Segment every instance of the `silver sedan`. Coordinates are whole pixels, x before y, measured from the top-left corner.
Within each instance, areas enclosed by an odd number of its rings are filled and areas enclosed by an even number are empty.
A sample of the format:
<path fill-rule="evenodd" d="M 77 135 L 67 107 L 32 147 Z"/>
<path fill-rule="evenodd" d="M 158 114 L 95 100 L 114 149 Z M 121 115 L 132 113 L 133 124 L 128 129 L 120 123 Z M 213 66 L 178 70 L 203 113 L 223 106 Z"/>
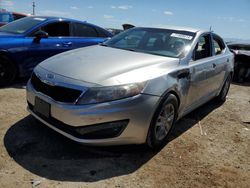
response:
<path fill-rule="evenodd" d="M 228 91 L 233 73 L 233 55 L 220 37 L 212 32 L 195 29 L 174 27 L 170 28 L 148 28 L 136 27 L 120 34 L 102 44 L 94 46 L 70 51 L 55 56 L 44 61 L 36 67 L 27 85 L 27 93 L 28 109 L 31 114 L 50 128 L 75 141 L 86 144 L 99 145 L 138 144 L 145 143 L 153 148 L 161 147 L 166 141 L 176 121 L 201 105 L 214 98 L 224 103 Z"/>

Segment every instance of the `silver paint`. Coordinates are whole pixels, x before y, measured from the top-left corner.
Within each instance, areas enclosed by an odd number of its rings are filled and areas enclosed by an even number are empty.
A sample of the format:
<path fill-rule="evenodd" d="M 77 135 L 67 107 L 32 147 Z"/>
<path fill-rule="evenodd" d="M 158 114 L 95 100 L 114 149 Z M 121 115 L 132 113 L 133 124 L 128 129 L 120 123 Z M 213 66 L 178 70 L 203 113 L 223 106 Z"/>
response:
<path fill-rule="evenodd" d="M 80 89 L 84 93 L 87 89 L 92 87 L 109 86 L 146 81 L 147 83 L 142 93 L 136 96 L 120 100 L 104 103 L 89 105 L 81 105 L 60 103 L 43 94 L 35 91 L 29 80 L 27 87 L 27 99 L 33 106 L 36 95 L 51 104 L 51 116 L 65 123 L 75 127 L 125 119 L 130 119 L 128 126 L 120 136 L 112 139 L 101 139 L 93 140 L 79 139 L 54 127 L 31 112 L 33 116 L 41 121 L 51 128 L 71 139 L 82 143 L 98 145 L 104 145 L 127 144 L 134 143 L 136 144 L 145 143 L 149 126 L 155 111 L 164 95 L 170 92 L 175 94 L 179 100 L 178 119 L 219 94 L 224 83 L 228 75 L 233 72 L 233 63 L 234 57 L 227 47 L 221 54 L 202 59 L 196 61 L 192 60 L 192 53 L 200 36 L 208 32 L 197 30 L 186 29 L 186 30 L 196 32 L 196 36 L 192 44 L 191 51 L 183 58 L 179 59 L 128 51 L 101 46 L 93 46 L 66 52 L 50 58 L 41 63 L 34 69 L 34 73 L 39 75 L 44 82 L 51 80 L 45 75 L 54 74 L 53 83 L 66 87 Z M 179 74 L 188 70 L 191 74 L 185 78 L 178 78 Z M 217 64 L 215 68 L 213 64 Z"/>

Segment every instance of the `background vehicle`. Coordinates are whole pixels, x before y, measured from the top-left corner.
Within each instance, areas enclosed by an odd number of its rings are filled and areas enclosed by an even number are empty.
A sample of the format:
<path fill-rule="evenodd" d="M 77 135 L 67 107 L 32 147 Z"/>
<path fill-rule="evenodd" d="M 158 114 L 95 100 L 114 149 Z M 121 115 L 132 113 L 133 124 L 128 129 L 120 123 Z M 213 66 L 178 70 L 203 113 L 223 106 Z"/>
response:
<path fill-rule="evenodd" d="M 35 68 L 31 78 L 27 85 L 27 94 L 28 108 L 33 116 L 51 128 L 71 139 L 81 143 L 98 145 L 135 144 L 147 143 L 150 147 L 157 148 L 164 144 L 176 120 L 177 120 L 206 102 L 216 97 L 218 101 L 224 102 L 229 89 L 233 71 L 233 55 L 219 36 L 208 31 L 193 29 L 173 27 L 174 28 L 133 28 L 115 36 L 103 44 L 59 54 L 42 62 Z"/>
<path fill-rule="evenodd" d="M 232 43 L 228 43 L 228 46 L 235 55 L 234 74 L 234 81 L 239 82 L 250 82 L 250 43 L 245 42 L 230 42 Z"/>
<path fill-rule="evenodd" d="M 112 37 L 112 34 L 105 30 L 95 25 L 85 22 L 78 21 L 70 19 L 53 17 L 26 17 L 10 23 L 0 28 L 0 85 L 5 85 L 9 83 L 17 76 L 26 76 L 30 75 L 34 67 L 39 63 L 47 58 L 59 53 L 77 48 L 93 45 L 100 43 L 107 39 L 108 37 Z"/>
<path fill-rule="evenodd" d="M 116 35 L 124 31 L 125 30 L 120 29 L 110 28 L 106 28 L 108 31 L 114 35 Z"/>
<path fill-rule="evenodd" d="M 108 28 L 105 28 L 114 35 L 116 35 L 122 32 L 131 28 L 136 27 L 134 25 L 128 24 L 124 24 L 122 25 L 123 29 Z"/>
<path fill-rule="evenodd" d="M 3 9 L 0 9 L 0 27 L 10 22 L 17 20 L 21 18 L 23 18 L 27 16 L 29 16 L 29 15 L 22 13 L 14 12 L 10 12 Z"/>

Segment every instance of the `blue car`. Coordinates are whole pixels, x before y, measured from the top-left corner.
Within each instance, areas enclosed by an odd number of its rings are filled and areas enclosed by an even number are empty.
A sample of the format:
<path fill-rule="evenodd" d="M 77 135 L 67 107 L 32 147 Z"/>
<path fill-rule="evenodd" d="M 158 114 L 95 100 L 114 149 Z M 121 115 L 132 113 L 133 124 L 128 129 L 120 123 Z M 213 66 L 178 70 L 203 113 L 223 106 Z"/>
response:
<path fill-rule="evenodd" d="M 107 30 L 92 24 L 75 20 L 55 17 L 49 17 L 35 16 L 33 17 L 26 17 L 10 23 L 4 26 L 0 27 L 0 86 L 6 85 L 12 82 L 17 76 L 22 77 L 29 76 L 36 65 L 42 61 L 52 56 L 65 51 L 87 46 L 95 45 L 104 41 L 108 38 L 113 36 Z"/>

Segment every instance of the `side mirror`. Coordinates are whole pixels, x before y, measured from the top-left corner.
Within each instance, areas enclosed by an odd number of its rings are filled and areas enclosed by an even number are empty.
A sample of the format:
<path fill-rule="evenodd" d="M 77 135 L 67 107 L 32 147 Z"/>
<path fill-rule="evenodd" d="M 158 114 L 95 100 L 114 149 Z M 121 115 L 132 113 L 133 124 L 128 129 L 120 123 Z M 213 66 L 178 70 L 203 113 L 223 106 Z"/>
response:
<path fill-rule="evenodd" d="M 34 41 L 35 43 L 39 43 L 42 38 L 48 38 L 48 36 L 49 36 L 47 32 L 40 30 L 36 32 L 35 35 Z"/>

